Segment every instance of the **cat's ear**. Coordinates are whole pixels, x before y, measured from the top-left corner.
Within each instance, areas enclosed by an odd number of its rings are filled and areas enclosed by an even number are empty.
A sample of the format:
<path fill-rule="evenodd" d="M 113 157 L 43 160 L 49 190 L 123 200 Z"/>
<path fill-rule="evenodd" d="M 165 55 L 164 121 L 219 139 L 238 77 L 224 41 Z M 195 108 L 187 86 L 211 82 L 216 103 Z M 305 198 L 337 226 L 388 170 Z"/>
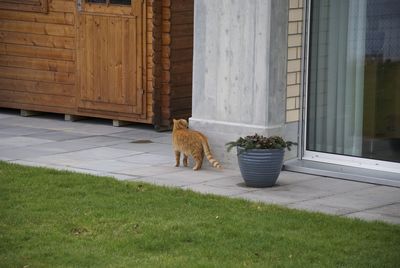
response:
<path fill-rule="evenodd" d="M 177 120 L 175 119 L 173 119 L 173 123 L 176 124 L 177 122 Z"/>

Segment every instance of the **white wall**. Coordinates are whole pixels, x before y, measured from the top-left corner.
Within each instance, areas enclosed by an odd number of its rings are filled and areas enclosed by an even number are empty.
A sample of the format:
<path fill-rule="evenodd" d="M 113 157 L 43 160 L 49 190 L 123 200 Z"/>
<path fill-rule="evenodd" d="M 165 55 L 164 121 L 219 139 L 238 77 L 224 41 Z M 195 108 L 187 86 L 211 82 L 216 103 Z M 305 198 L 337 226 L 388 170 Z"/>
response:
<path fill-rule="evenodd" d="M 241 136 L 257 133 L 267 135 L 278 134 L 282 136 L 285 118 L 287 32 L 288 14 L 288 1 L 278 0 L 195 0 L 193 91 L 192 117 L 190 121 L 190 127 L 204 132 L 209 138 L 216 156 L 227 164 L 237 161 L 232 156 L 225 154 L 224 144 Z"/>

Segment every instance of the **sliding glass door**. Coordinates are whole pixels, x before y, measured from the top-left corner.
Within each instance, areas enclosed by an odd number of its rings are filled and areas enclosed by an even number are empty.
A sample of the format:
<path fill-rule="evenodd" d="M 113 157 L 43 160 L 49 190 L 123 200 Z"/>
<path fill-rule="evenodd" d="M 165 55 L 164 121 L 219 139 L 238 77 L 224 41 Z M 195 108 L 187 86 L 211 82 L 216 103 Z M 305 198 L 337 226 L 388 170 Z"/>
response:
<path fill-rule="evenodd" d="M 307 94 L 306 141 L 306 148 L 304 157 L 329 162 L 346 162 L 351 165 L 368 165 L 400 172 L 400 0 L 312 0 L 311 4 Z"/>

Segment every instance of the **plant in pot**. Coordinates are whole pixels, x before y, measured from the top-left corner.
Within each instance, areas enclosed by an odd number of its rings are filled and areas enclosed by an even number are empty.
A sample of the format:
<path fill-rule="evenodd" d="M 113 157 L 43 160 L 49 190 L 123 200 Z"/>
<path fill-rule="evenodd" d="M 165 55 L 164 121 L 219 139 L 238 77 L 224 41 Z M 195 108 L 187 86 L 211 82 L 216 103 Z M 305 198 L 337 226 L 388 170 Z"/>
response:
<path fill-rule="evenodd" d="M 251 136 L 241 137 L 238 140 L 230 142 L 226 144 L 228 152 L 234 147 L 236 147 L 239 166 L 241 173 L 246 185 L 252 187 L 270 187 L 275 184 L 282 168 L 285 148 L 289 150 L 294 143 L 290 141 L 285 141 L 282 137 L 276 136 L 266 137 L 256 134 Z"/>

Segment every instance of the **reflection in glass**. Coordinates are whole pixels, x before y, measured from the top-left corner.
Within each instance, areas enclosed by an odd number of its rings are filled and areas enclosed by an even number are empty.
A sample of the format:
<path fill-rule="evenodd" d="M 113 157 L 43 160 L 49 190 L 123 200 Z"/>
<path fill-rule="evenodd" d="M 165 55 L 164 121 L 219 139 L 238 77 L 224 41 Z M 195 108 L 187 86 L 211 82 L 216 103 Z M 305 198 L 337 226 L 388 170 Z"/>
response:
<path fill-rule="evenodd" d="M 131 5 L 131 0 L 110 0 L 110 4 L 126 5 Z"/>
<path fill-rule="evenodd" d="M 131 5 L 131 0 L 87 0 L 88 3 L 100 3 L 105 4 L 122 5 Z"/>
<path fill-rule="evenodd" d="M 400 1 L 394 0 L 379 1 L 371 0 L 316 0 L 312 2 L 311 24 L 310 55 L 307 124 L 307 150 L 382 160 L 400 162 Z"/>
<path fill-rule="evenodd" d="M 88 0 L 85 2 L 92 3 L 106 3 L 106 0 Z"/>

